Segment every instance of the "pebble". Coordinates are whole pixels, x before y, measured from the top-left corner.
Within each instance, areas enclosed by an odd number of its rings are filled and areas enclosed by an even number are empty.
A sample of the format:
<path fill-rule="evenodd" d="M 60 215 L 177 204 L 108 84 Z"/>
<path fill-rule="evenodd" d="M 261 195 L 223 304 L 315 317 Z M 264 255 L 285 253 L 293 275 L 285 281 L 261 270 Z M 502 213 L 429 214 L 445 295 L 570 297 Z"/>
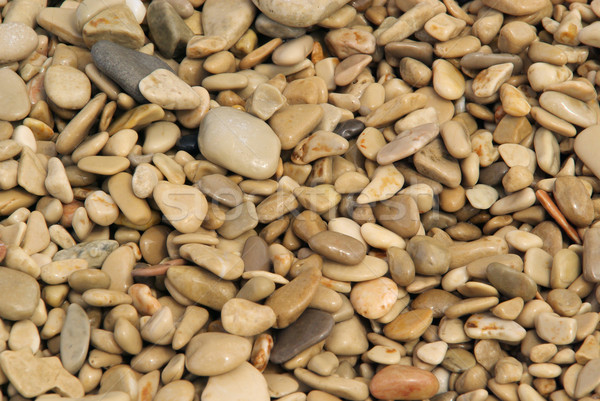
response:
<path fill-rule="evenodd" d="M 543 312 L 535 315 L 535 322 L 536 334 L 542 339 L 557 345 L 571 344 L 575 340 L 577 323 L 575 319 L 559 316 L 550 312 Z"/>
<path fill-rule="evenodd" d="M 199 146 L 202 153 L 207 159 L 218 165 L 252 179 L 267 179 L 275 173 L 281 147 L 280 142 L 271 128 L 265 123 L 257 118 L 228 107 L 219 107 L 208 112 L 200 125 L 198 137 Z M 244 147 L 236 146 L 236 143 L 246 143 Z M 245 127 L 241 131 L 240 127 Z"/>
<path fill-rule="evenodd" d="M 563 176 L 555 180 L 553 192 L 556 203 L 569 222 L 578 227 L 587 227 L 592 223 L 593 217 L 593 205 L 586 189 L 581 180 L 575 177 Z"/>
<path fill-rule="evenodd" d="M 261 333 L 272 326 L 276 320 L 275 314 L 271 308 L 242 299 L 231 299 L 223 306 L 221 319 L 223 326 L 229 333 L 241 336 L 251 336 Z"/>
<path fill-rule="evenodd" d="M 36 48 L 38 44 L 38 37 L 34 30 L 30 27 L 22 23 L 5 21 L 4 23 L 0 25 L 0 43 L 3 43 L 3 48 L 0 52 L 0 63 L 5 64 L 23 60 L 31 54 Z"/>
<path fill-rule="evenodd" d="M 465 323 L 464 328 L 466 335 L 475 339 L 492 339 L 512 343 L 521 341 L 525 337 L 526 333 L 525 329 L 516 322 L 500 319 L 489 314 L 474 314 L 469 317 Z"/>
<path fill-rule="evenodd" d="M 146 102 L 145 98 L 141 93 L 139 87 L 140 81 L 155 70 L 160 69 L 172 70 L 167 64 L 157 57 L 132 50 L 113 42 L 107 41 L 99 41 L 92 46 L 91 53 L 95 66 L 102 72 L 114 81 L 128 94 L 141 104 Z"/>
<path fill-rule="evenodd" d="M 582 127 L 587 128 L 597 123 L 597 117 L 592 109 L 589 108 L 584 102 L 562 93 L 553 91 L 548 91 L 540 95 L 539 101 L 541 107 L 558 117 L 563 119 L 568 122 Z"/>
<path fill-rule="evenodd" d="M 326 2 L 319 0 L 311 0 L 307 2 L 297 1 L 293 3 L 289 4 L 280 0 L 256 0 L 254 3 L 266 16 L 284 25 L 295 27 L 307 27 L 315 24 L 331 14 L 340 8 L 346 3 L 342 0 L 337 0 Z"/>
<path fill-rule="evenodd" d="M 275 340 L 275 344 L 271 352 L 270 361 L 274 363 L 284 363 L 303 351 L 327 338 L 330 334 L 334 326 L 334 321 L 330 314 L 325 312 L 313 309 L 307 309 L 296 321 L 289 326 L 278 333 Z"/>
<path fill-rule="evenodd" d="M 238 41 L 250 26 L 255 16 L 256 10 L 250 0 L 228 0 L 224 1 L 212 0 L 207 0 L 204 5 L 202 11 L 202 27 L 205 35 L 210 36 L 217 36 L 226 39 L 225 49 L 229 49 L 234 44 Z"/>
<path fill-rule="evenodd" d="M 67 310 L 66 316 L 61 330 L 60 343 L 60 356 L 63 367 L 71 374 L 77 373 L 83 365 L 87 356 L 90 338 L 90 326 L 88 316 L 83 308 L 77 304 L 71 304 Z"/>
<path fill-rule="evenodd" d="M 432 397 L 438 392 L 439 386 L 438 379 L 431 373 L 416 367 L 399 365 L 393 365 L 382 368 L 373 378 L 370 383 L 369 388 L 373 396 L 380 399 L 411 400 L 417 400 L 428 399 Z"/>
<path fill-rule="evenodd" d="M 167 277 L 169 281 L 177 291 L 187 298 L 204 306 L 217 310 L 221 310 L 224 304 L 230 299 L 234 297 L 237 290 L 234 284 L 230 282 L 221 280 L 216 276 L 209 272 L 197 267 L 187 266 L 171 266 L 167 272 Z"/>
<path fill-rule="evenodd" d="M 37 358 L 32 354 L 30 350 L 22 349 L 18 351 L 12 351 L 8 350 L 4 351 L 0 357 L 0 364 L 6 376 L 21 395 L 28 398 L 32 398 L 45 393 L 52 389 L 55 389 L 68 397 L 83 397 L 84 393 L 83 387 L 77 378 L 73 376 L 64 369 L 58 357 L 49 357 Z"/>
<path fill-rule="evenodd" d="M 0 94 L 0 119 L 7 121 L 16 121 L 26 117 L 30 113 L 31 106 L 25 84 L 21 78 L 13 70 L 6 68 L 0 69 L 0 79 L 3 83 L 3 90 Z"/>
<path fill-rule="evenodd" d="M 92 17 L 82 28 L 82 33 L 83 41 L 89 49 L 97 42 L 101 40 L 107 40 L 132 49 L 137 49 L 143 46 L 145 37 L 142 29 L 137 22 L 135 16 L 128 6 L 124 4 L 117 4 L 109 6 Z"/>
<path fill-rule="evenodd" d="M 381 148 L 377 154 L 377 162 L 383 165 L 392 163 L 403 159 L 415 154 L 426 145 L 436 138 L 439 133 L 439 124 L 424 124 L 401 133 L 392 141 Z"/>
<path fill-rule="evenodd" d="M 350 296 L 350 301 L 353 307 L 360 315 L 369 319 L 377 319 L 382 317 L 388 313 L 394 305 L 398 297 L 398 287 L 395 282 L 385 277 L 382 277 L 368 281 L 360 282 L 353 287 Z"/>
<path fill-rule="evenodd" d="M 266 300 L 265 305 L 271 307 L 277 316 L 277 320 L 274 326 L 276 328 L 284 328 L 295 322 L 308 306 L 317 290 L 321 277 L 321 271 L 316 267 L 311 267 L 304 270 L 295 278 L 287 284 L 278 289 Z"/>
<path fill-rule="evenodd" d="M 202 395 L 204 401 L 215 401 L 227 399 L 234 397 L 240 401 L 266 401 L 270 400 L 267 383 L 263 375 L 257 369 L 247 362 L 243 362 L 240 366 L 233 370 L 224 374 L 210 377 Z M 239 388 L 244 388 L 243 395 L 238 390 Z"/>
<path fill-rule="evenodd" d="M 53 65 L 45 72 L 44 88 L 47 95 L 50 100 L 59 107 L 67 109 L 81 109 L 87 104 L 91 96 L 91 84 L 87 76 L 82 72 L 72 67 L 67 66 Z"/>
<path fill-rule="evenodd" d="M 344 234 L 331 231 L 323 231 L 310 237 L 307 244 L 316 252 L 327 259 L 340 263 L 350 265 L 355 265 L 361 262 L 364 258 L 366 254 L 366 247 L 359 240 Z"/>
<path fill-rule="evenodd" d="M 188 110 L 193 109 L 199 106 L 201 101 L 200 96 L 187 84 L 169 70 L 160 68 L 153 71 L 148 75 L 140 80 L 138 86 L 141 94 L 149 101 L 160 106 L 164 109 L 171 110 Z"/>
<path fill-rule="evenodd" d="M 230 334 L 222 333 L 212 333 L 209 332 L 196 335 L 190 341 L 186 348 L 186 368 L 192 373 L 201 376 L 217 376 L 234 370 L 242 365 L 250 357 L 251 347 L 251 342 L 242 337 Z"/>
<path fill-rule="evenodd" d="M 192 30 L 188 27 L 172 5 L 166 1 L 164 2 L 157 2 L 148 7 L 146 15 L 146 19 L 150 33 L 152 36 L 156 45 L 162 54 L 168 58 L 176 57 L 182 55 L 185 51 L 187 43 L 193 35 Z"/>

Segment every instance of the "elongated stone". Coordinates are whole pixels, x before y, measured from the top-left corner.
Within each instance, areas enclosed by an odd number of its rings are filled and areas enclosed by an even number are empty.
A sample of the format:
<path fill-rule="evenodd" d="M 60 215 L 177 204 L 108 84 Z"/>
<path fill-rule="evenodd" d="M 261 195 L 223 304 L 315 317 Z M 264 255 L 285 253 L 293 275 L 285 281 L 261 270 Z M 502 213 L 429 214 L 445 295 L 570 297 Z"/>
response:
<path fill-rule="evenodd" d="M 86 359 L 90 340 L 90 325 L 88 316 L 84 309 L 79 304 L 71 304 L 68 308 L 64 323 L 61 331 L 60 344 L 60 355 L 61 361 L 65 369 L 72 374 L 74 374 L 79 371 Z"/>
<path fill-rule="evenodd" d="M 270 361 L 274 363 L 283 363 L 313 345 L 318 343 L 328 337 L 334 325 L 333 317 L 328 313 L 314 309 L 307 309 L 296 321 L 289 326 L 278 333 L 275 340 L 275 345 L 271 352 Z"/>

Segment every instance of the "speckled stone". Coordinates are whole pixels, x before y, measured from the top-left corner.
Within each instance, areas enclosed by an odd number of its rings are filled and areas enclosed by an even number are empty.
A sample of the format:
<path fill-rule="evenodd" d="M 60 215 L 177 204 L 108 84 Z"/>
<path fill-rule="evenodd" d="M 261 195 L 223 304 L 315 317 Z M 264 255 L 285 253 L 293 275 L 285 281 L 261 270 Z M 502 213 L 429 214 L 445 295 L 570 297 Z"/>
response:
<path fill-rule="evenodd" d="M 90 268 L 101 267 L 107 256 L 119 246 L 118 242 L 113 240 L 95 240 L 97 241 L 84 242 L 67 249 L 59 251 L 53 256 L 53 261 L 56 261 L 70 259 L 86 259 Z"/>

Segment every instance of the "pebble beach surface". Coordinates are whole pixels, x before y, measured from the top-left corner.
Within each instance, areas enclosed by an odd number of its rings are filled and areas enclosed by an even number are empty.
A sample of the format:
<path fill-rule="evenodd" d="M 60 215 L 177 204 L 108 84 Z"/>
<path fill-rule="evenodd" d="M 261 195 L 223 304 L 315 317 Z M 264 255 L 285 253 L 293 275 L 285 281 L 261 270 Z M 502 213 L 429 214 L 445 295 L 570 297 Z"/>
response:
<path fill-rule="evenodd" d="M 600 85 L 600 0 L 64 0 L 0 0 L 0 400 L 179 401 L 322 401 L 413 400 L 450 401 L 590 401 L 600 397 L 600 112 L 596 87 Z"/>

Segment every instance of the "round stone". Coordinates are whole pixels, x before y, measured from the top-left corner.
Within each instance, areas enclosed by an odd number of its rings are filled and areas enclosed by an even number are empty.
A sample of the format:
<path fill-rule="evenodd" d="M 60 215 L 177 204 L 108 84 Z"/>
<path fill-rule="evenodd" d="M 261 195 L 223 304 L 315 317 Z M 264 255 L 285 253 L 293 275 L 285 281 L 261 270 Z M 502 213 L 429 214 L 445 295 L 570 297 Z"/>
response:
<path fill-rule="evenodd" d="M 59 107 L 72 110 L 81 109 L 87 104 L 91 96 L 91 84 L 87 76 L 82 72 L 75 68 L 63 65 L 52 65 L 46 72 L 44 80 L 44 87 L 47 95 L 50 100 Z"/>
<path fill-rule="evenodd" d="M 201 333 L 191 339 L 186 349 L 186 368 L 192 373 L 199 376 L 214 376 L 223 374 L 231 371 L 237 368 L 249 358 L 252 346 L 251 342 L 241 337 L 224 333 L 209 333 Z"/>
<path fill-rule="evenodd" d="M 38 44 L 38 37 L 35 31 L 30 27 L 22 23 L 14 22 L 6 22 L 0 25 L 0 64 L 6 64 L 25 59 L 28 56 L 35 50 Z"/>

